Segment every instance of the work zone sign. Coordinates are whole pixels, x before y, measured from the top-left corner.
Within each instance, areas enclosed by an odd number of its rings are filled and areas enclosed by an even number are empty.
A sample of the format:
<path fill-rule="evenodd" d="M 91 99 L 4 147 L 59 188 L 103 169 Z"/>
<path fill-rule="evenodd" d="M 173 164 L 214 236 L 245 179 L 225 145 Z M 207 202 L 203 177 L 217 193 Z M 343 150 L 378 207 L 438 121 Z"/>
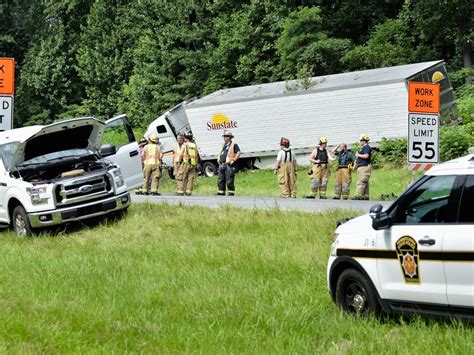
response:
<path fill-rule="evenodd" d="M 11 96 L 0 96 L 0 131 L 8 130 L 12 129 L 13 115 L 13 97 Z"/>
<path fill-rule="evenodd" d="M 440 110 L 440 85 L 436 83 L 434 84 L 430 83 L 418 82 L 409 82 L 408 89 L 409 87 L 409 107 L 408 111 L 413 112 L 428 113 L 439 114 Z"/>
<path fill-rule="evenodd" d="M 0 58 L 0 95 L 14 95 L 14 58 Z"/>

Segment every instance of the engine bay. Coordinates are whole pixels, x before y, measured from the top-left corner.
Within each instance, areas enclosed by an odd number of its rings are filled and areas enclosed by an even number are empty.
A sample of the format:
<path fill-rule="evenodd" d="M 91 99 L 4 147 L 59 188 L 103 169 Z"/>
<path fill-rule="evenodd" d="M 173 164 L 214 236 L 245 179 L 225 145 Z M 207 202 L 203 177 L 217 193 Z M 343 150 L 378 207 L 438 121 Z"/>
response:
<path fill-rule="evenodd" d="M 76 157 L 72 159 L 66 159 L 58 161 L 39 163 L 22 166 L 18 166 L 17 169 L 11 172 L 12 177 L 16 178 L 20 178 L 35 185 L 38 184 L 43 184 L 54 183 L 58 181 L 86 174 L 90 172 L 106 171 L 114 166 L 112 163 L 97 159 L 95 156 L 86 156 L 84 157 Z"/>

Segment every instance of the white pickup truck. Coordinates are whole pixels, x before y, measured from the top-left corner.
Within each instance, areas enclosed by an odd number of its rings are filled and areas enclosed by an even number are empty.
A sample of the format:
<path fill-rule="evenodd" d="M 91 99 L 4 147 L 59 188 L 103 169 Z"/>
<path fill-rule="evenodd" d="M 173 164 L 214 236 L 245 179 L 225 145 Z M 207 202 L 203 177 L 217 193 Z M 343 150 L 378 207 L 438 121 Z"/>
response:
<path fill-rule="evenodd" d="M 0 223 L 10 225 L 18 235 L 31 235 L 35 229 L 79 220 L 125 210 L 131 205 L 129 190 L 141 185 L 142 181 L 141 166 L 137 142 L 125 116 L 118 116 L 104 123 L 93 118 L 79 118 L 58 122 L 44 126 L 32 126 L 0 132 Z"/>

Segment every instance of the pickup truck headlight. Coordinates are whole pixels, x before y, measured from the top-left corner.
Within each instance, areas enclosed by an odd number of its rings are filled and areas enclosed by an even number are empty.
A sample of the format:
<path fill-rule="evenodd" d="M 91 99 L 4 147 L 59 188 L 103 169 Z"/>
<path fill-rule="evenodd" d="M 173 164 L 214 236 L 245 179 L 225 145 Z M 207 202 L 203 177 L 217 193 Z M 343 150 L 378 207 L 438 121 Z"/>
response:
<path fill-rule="evenodd" d="M 31 199 L 32 204 L 35 205 L 47 204 L 48 202 L 48 196 L 46 195 L 47 191 L 47 186 L 42 186 L 44 187 L 35 187 L 27 188 L 26 190 L 29 195 Z"/>
<path fill-rule="evenodd" d="M 120 168 L 117 168 L 113 170 L 112 173 L 116 187 L 119 188 L 123 186 L 124 186 L 125 182 Z"/>

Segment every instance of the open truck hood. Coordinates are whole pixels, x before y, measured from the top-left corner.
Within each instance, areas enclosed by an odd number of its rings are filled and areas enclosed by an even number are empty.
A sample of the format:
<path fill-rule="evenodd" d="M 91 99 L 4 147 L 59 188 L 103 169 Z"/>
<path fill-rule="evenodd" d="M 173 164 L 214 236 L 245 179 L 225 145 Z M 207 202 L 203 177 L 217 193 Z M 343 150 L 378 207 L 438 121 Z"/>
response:
<path fill-rule="evenodd" d="M 48 125 L 31 127 L 26 136 L 20 136 L 18 140 L 19 144 L 11 162 L 10 168 L 36 157 L 46 154 L 71 149 L 87 149 L 93 151 L 98 151 L 101 145 L 106 124 L 94 118 L 86 117 L 88 118 L 77 118 L 58 122 Z"/>

